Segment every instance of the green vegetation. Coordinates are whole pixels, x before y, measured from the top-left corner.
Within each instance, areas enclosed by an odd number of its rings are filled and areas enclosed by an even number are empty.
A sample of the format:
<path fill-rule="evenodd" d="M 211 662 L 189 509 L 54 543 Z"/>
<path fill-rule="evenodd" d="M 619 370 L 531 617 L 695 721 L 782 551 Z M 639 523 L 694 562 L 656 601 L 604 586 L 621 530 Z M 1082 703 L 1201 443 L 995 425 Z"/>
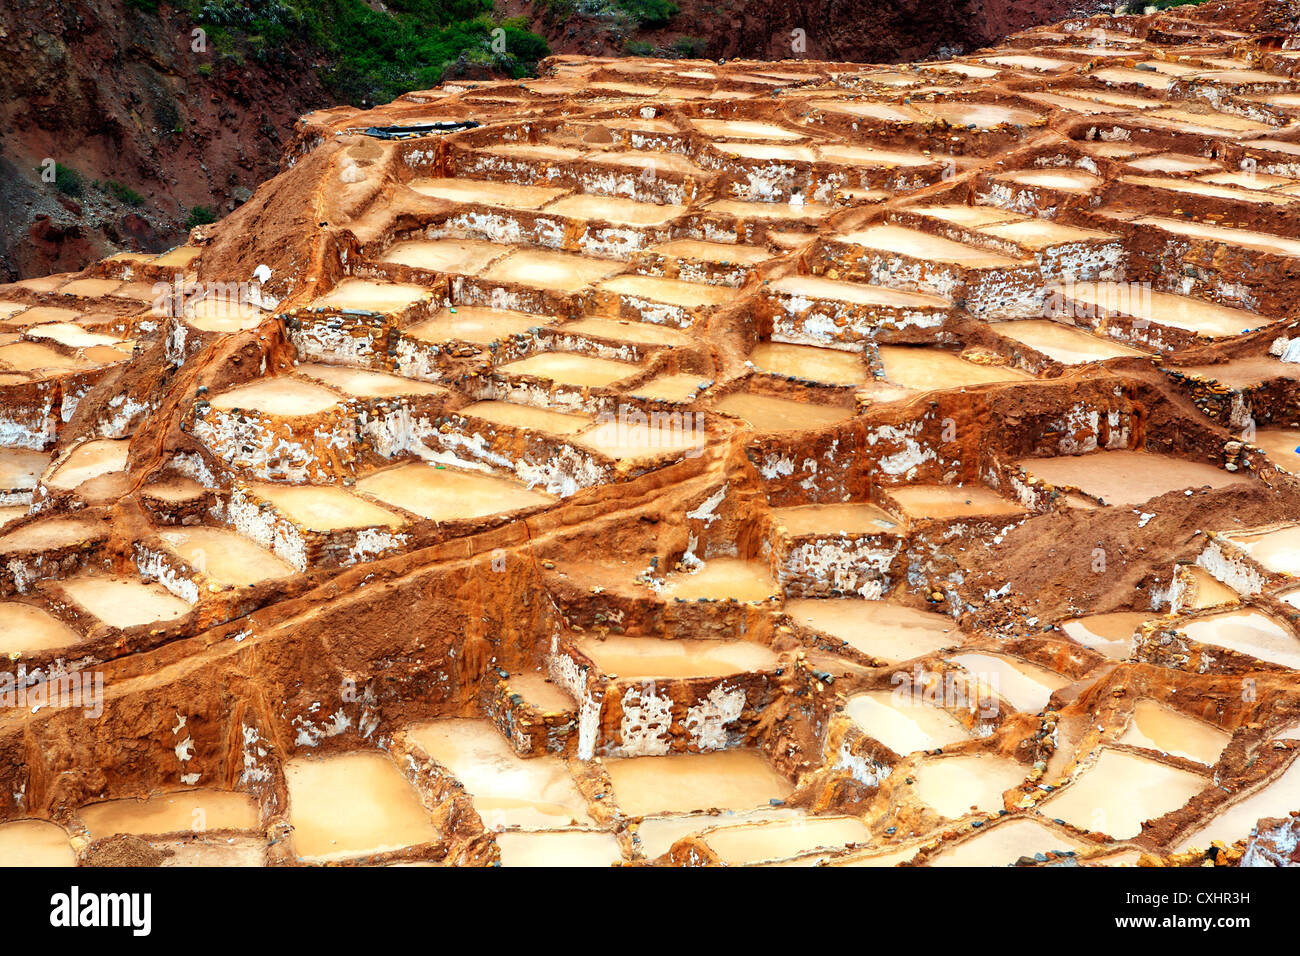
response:
<path fill-rule="evenodd" d="M 129 187 L 115 180 L 109 179 L 104 184 L 104 188 L 119 201 L 127 205 L 138 207 L 144 204 L 144 197 Z"/>
<path fill-rule="evenodd" d="M 672 45 L 674 53 L 680 58 L 687 59 L 704 58 L 707 48 L 707 41 L 699 37 L 682 36 L 675 39 Z"/>
<path fill-rule="evenodd" d="M 1197 5 L 1208 1 L 1206 0 L 1130 0 L 1130 2 L 1121 5 L 1117 12 L 1130 15 L 1142 15 L 1150 8 L 1157 10 L 1162 10 L 1185 5 Z"/>
<path fill-rule="evenodd" d="M 85 189 L 83 177 L 76 170 L 55 162 L 55 187 L 64 194 L 73 197 L 82 197 Z"/>
<path fill-rule="evenodd" d="M 678 6 L 668 0 L 615 0 L 617 5 L 634 19 L 639 26 L 649 28 L 658 28 L 667 26 L 669 22 L 678 12 Z"/>
<path fill-rule="evenodd" d="M 654 52 L 652 45 L 646 42 L 640 41 L 628 40 L 624 46 L 624 54 L 628 56 L 637 57 L 648 57 L 653 56 Z"/>
<path fill-rule="evenodd" d="M 189 213 L 185 223 L 187 228 L 191 229 L 197 226 L 210 224 L 216 221 L 216 215 L 214 210 L 210 206 L 204 205 L 199 205 L 192 208 Z"/>
<path fill-rule="evenodd" d="M 480 68 L 515 77 L 535 75 L 537 61 L 551 52 L 543 38 L 529 30 L 526 18 L 494 20 L 492 0 L 389 0 L 383 13 L 361 0 L 173 0 L 205 31 L 210 50 L 241 64 L 247 56 L 259 62 L 287 62 L 294 43 L 309 45 L 325 62 L 318 73 L 335 94 L 357 106 L 385 102 L 405 92 L 434 86 L 452 71 Z M 664 4 L 667 0 L 634 0 L 641 3 Z"/>

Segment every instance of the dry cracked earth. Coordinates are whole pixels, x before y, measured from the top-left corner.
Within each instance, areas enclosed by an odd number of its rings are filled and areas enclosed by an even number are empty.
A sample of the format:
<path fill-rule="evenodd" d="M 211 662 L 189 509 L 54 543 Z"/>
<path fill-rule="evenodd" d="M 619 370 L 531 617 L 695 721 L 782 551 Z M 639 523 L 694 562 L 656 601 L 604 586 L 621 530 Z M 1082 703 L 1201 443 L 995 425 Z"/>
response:
<path fill-rule="evenodd" d="M 917 65 L 548 59 L 538 80 L 443 85 L 367 112 L 344 108 L 304 116 L 278 174 L 233 214 L 160 257 L 122 253 L 84 270 L 0 287 L 0 511 L 0 861 L 8 863 L 294 865 L 1236 866 L 1296 863 L 1300 805 L 1300 53 L 1294 7 L 1253 0 L 1061 23 L 1011 36 L 1000 48 Z"/>

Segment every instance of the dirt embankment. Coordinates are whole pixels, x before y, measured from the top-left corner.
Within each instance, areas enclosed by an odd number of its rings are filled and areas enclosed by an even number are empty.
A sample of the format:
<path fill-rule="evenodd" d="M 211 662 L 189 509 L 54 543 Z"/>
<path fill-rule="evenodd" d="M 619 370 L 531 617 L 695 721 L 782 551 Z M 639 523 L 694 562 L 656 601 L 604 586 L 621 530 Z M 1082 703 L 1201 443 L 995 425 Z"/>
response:
<path fill-rule="evenodd" d="M 130 7 L 122 0 L 85 0 L 65 4 L 48 0 L 13 0 L 0 6 L 0 244 L 0 282 L 79 267 L 122 248 L 160 249 L 183 239 L 191 210 L 204 206 L 224 216 L 275 171 L 298 115 L 331 102 L 304 52 L 290 47 L 271 50 L 264 62 L 223 58 L 211 42 L 196 44 L 192 23 L 164 3 L 153 13 Z M 47 159 L 63 167 L 62 188 L 41 179 Z M 115 195 L 109 179 L 126 188 Z"/>

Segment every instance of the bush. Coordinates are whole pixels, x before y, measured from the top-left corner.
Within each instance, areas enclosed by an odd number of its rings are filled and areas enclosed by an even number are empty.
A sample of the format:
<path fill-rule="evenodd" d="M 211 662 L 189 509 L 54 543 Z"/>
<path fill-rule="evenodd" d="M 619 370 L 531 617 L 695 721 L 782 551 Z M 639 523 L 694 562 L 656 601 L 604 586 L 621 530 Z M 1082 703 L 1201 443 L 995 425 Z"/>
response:
<path fill-rule="evenodd" d="M 648 57 L 653 55 L 653 48 L 651 44 L 641 41 L 628 40 L 625 44 L 623 49 L 625 55 L 633 57 Z"/>
<path fill-rule="evenodd" d="M 138 207 L 144 204 L 144 197 L 129 187 L 115 180 L 106 180 L 104 185 L 108 192 L 121 202 L 134 207 Z"/>
<path fill-rule="evenodd" d="M 692 59 L 703 58 L 707 49 L 707 41 L 701 38 L 682 36 L 675 39 L 672 44 L 673 51 L 677 57 L 684 59 Z"/>
<path fill-rule="evenodd" d="M 74 169 L 55 162 L 55 185 L 58 190 L 66 195 L 74 197 L 81 197 L 84 193 L 84 180 L 80 173 Z"/>
<path fill-rule="evenodd" d="M 217 218 L 215 212 L 210 206 L 204 205 L 198 205 L 191 209 L 186 220 L 186 227 L 190 229 L 215 222 Z"/>
<path fill-rule="evenodd" d="M 639 26 L 649 28 L 658 28 L 667 26 L 669 22 L 678 12 L 678 6 L 668 0 L 616 0 L 617 4 L 633 18 Z"/>

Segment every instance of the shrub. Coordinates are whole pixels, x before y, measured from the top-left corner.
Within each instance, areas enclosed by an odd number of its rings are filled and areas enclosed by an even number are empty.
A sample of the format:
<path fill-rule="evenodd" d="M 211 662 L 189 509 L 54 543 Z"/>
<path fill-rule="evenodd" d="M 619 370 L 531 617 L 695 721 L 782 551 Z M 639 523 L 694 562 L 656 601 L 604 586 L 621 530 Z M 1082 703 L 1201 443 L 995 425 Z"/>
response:
<path fill-rule="evenodd" d="M 216 221 L 216 215 L 214 210 L 210 206 L 204 205 L 199 205 L 192 208 L 189 213 L 185 223 L 187 228 L 191 229 L 197 226 L 210 224 Z"/>
<path fill-rule="evenodd" d="M 74 169 L 55 162 L 55 185 L 58 190 L 68 196 L 79 197 L 84 194 L 84 180 L 80 173 Z"/>
<path fill-rule="evenodd" d="M 658 28 L 667 26 L 669 22 L 678 12 L 678 6 L 668 0 L 616 0 L 617 4 L 633 18 L 639 26 L 649 28 Z"/>
<path fill-rule="evenodd" d="M 110 179 L 106 181 L 104 185 L 108 192 L 121 202 L 134 207 L 138 207 L 144 204 L 144 197 L 129 187 L 115 180 Z"/>

